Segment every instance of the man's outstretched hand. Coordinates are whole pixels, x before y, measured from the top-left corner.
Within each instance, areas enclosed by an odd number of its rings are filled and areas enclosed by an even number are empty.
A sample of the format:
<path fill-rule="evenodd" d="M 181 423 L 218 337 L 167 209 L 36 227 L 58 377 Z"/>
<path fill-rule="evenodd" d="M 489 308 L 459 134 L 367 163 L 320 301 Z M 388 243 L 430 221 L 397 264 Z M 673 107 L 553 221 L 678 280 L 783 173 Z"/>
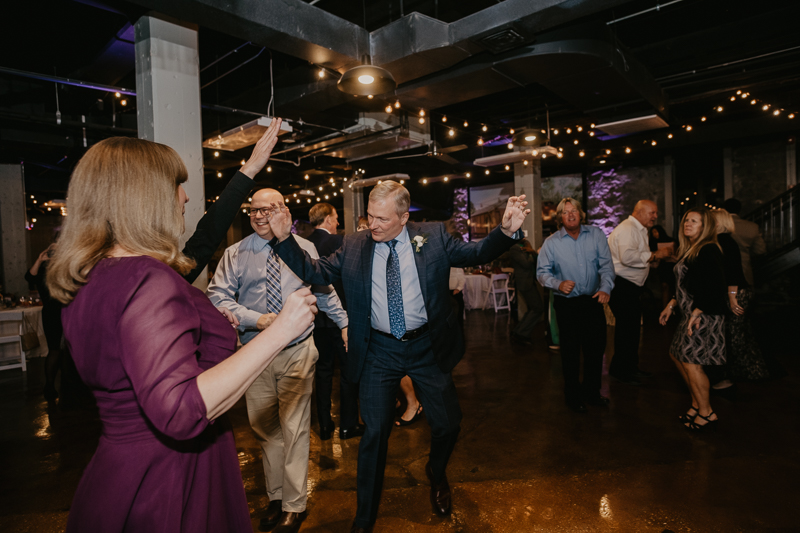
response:
<path fill-rule="evenodd" d="M 501 225 L 503 233 L 510 237 L 514 235 L 520 228 L 527 215 L 530 213 L 530 209 L 525 209 L 528 204 L 525 200 L 525 195 L 520 195 L 519 197 L 511 196 L 508 201 L 506 209 L 504 213 Z"/>
<path fill-rule="evenodd" d="M 267 215 L 269 220 L 270 227 L 273 233 L 281 243 L 291 234 L 292 220 L 289 209 L 283 204 L 278 204 L 273 202 L 268 206 L 269 210 Z"/>

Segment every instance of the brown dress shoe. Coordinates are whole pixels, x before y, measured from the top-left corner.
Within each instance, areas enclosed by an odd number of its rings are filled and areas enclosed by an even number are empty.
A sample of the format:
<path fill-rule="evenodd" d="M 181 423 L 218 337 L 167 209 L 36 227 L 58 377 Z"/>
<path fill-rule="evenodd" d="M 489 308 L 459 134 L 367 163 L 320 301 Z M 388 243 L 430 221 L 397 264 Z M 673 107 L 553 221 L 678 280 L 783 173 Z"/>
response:
<path fill-rule="evenodd" d="M 299 513 L 291 512 L 283 512 L 277 525 L 273 531 L 276 533 L 298 533 L 302 523 L 307 518 L 307 512 L 305 510 Z"/>
<path fill-rule="evenodd" d="M 452 507 L 450 487 L 445 474 L 439 483 L 435 483 L 433 477 L 430 463 L 427 463 L 425 470 L 431 484 L 430 500 L 435 514 L 441 517 L 450 515 Z"/>
<path fill-rule="evenodd" d="M 364 528 L 356 526 L 354 522 L 351 528 L 350 533 L 372 533 L 374 525 L 370 525 L 369 527 Z"/>
<path fill-rule="evenodd" d="M 276 526 L 282 515 L 282 500 L 272 500 L 268 505 L 265 516 L 261 518 L 259 525 L 259 531 L 266 532 L 271 531 Z"/>

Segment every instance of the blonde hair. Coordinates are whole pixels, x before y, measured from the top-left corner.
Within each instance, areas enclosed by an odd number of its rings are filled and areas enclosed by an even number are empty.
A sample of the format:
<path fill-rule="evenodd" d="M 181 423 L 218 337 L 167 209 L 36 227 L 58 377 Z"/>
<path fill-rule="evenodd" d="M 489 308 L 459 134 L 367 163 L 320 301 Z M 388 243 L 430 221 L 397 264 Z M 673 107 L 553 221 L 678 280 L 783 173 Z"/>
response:
<path fill-rule="evenodd" d="M 47 283 L 53 297 L 65 304 L 69 303 L 85 283 L 92 268 L 117 245 L 131 253 L 153 257 L 184 275 L 195 267 L 195 261 L 183 255 L 179 249 L 179 240 L 184 228 L 183 216 L 178 203 L 178 186 L 187 180 L 188 174 L 185 166 L 176 152 L 168 146 L 140 139 L 117 137 L 103 140 L 90 148 L 80 161 L 72 174 L 67 196 L 69 214 L 63 226 L 58 246 L 47 270 Z"/>
<path fill-rule="evenodd" d="M 562 217 L 563 211 L 566 203 L 571 203 L 580 214 L 580 223 L 585 225 L 586 221 L 586 214 L 583 210 L 579 201 L 569 197 L 568 197 L 561 200 L 558 205 L 556 209 L 556 218 L 555 216 L 557 227 L 560 228 L 563 226 Z"/>
<path fill-rule="evenodd" d="M 711 211 L 711 213 L 716 223 L 718 233 L 735 233 L 735 227 L 733 219 L 730 213 L 722 208 Z"/>
<path fill-rule="evenodd" d="M 395 203 L 396 215 L 401 216 L 409 210 L 410 204 L 410 195 L 408 191 L 403 185 L 391 180 L 387 180 L 375 186 L 369 196 L 369 200 L 382 201 L 392 196 Z"/>
<path fill-rule="evenodd" d="M 721 250 L 717 240 L 716 222 L 710 211 L 702 207 L 689 209 L 683 216 L 680 223 L 679 240 L 679 247 L 677 252 L 677 256 L 688 261 L 694 260 L 698 254 L 701 248 L 707 244 L 713 243 Z M 703 227 L 701 233 L 693 245 L 685 235 L 683 227 L 687 217 L 691 213 L 699 213 Z"/>

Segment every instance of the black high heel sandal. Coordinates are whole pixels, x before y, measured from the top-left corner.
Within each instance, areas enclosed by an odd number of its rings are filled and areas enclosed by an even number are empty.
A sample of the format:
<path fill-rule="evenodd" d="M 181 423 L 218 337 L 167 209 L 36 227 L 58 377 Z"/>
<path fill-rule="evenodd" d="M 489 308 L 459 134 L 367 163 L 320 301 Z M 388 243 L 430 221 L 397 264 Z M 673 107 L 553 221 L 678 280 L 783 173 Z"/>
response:
<path fill-rule="evenodd" d="M 693 420 L 686 423 L 685 426 L 688 430 L 695 432 L 700 431 L 705 431 L 715 429 L 719 420 L 718 418 L 714 420 L 710 420 L 710 417 L 716 413 L 712 412 L 707 416 L 700 415 L 698 411 L 697 417 L 704 419 L 707 423 L 702 425 L 698 424 Z"/>
<path fill-rule="evenodd" d="M 699 410 L 695 406 L 691 406 L 691 411 L 692 409 L 695 413 L 694 415 L 688 414 L 690 413 L 685 413 L 679 416 L 679 421 L 684 424 L 691 422 L 693 422 L 695 418 L 699 415 Z"/>

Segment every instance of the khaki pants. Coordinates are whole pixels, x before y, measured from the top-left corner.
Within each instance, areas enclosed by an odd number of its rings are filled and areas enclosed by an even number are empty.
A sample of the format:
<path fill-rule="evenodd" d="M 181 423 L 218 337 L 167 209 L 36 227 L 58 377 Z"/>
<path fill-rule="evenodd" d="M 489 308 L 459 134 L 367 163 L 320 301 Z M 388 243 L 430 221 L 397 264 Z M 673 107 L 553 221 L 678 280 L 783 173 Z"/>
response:
<path fill-rule="evenodd" d="M 274 360 L 254 382 L 245 393 L 250 424 L 261 447 L 267 492 L 270 500 L 283 500 L 282 509 L 287 512 L 301 512 L 306 510 L 310 428 L 310 401 L 318 352 L 311 336 L 307 340 L 281 351 Z"/>

